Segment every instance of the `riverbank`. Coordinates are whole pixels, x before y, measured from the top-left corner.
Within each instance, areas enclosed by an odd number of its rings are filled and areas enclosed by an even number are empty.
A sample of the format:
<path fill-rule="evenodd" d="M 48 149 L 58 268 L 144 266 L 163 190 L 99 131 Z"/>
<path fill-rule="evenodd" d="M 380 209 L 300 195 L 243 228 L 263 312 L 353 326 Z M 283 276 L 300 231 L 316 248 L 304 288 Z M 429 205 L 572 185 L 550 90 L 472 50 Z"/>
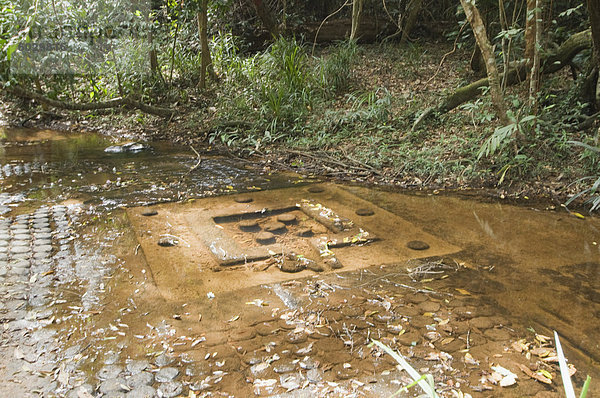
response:
<path fill-rule="evenodd" d="M 435 192 L 443 190 L 464 191 L 476 190 L 486 196 L 525 202 L 536 200 L 556 208 L 590 185 L 581 178 L 598 175 L 598 156 L 583 148 L 570 145 L 569 141 L 586 142 L 593 138 L 594 130 L 581 131 L 553 128 L 543 119 L 529 136 L 523 135 L 514 145 L 491 156 L 478 158 L 481 146 L 498 125 L 488 99 L 484 97 L 425 123 L 413 132 L 413 123 L 420 113 L 440 100 L 444 94 L 476 78 L 465 61 L 470 55 L 447 44 L 416 44 L 403 49 L 390 46 L 359 46 L 347 86 L 343 93 L 317 103 L 287 132 L 266 130 L 259 122 L 244 118 L 245 114 L 222 97 L 229 93 L 225 81 L 196 97 L 174 103 L 177 115 L 167 120 L 133 111 L 71 112 L 52 110 L 45 111 L 35 104 L 7 99 L 3 105 L 3 119 L 10 124 L 62 130 L 99 132 L 120 141 L 136 139 L 169 141 L 192 146 L 201 153 L 215 152 L 243 159 L 253 166 L 275 171 L 284 170 L 331 180 Z M 557 92 L 566 93 L 566 85 L 558 80 L 572 79 L 564 74 L 547 83 Z M 526 94 L 518 88 L 508 90 L 507 97 L 518 106 Z M 583 195 L 570 206 L 584 213 L 587 209 L 584 202 L 589 198 Z M 326 59 L 328 49 L 322 49 L 321 59 Z"/>

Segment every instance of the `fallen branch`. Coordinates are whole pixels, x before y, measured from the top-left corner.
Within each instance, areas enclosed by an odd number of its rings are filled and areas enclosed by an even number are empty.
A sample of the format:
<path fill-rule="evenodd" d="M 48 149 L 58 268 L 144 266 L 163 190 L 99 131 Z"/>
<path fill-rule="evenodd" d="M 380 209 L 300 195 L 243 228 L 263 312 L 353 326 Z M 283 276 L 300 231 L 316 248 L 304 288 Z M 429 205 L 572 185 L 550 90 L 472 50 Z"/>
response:
<path fill-rule="evenodd" d="M 175 112 L 173 109 L 158 107 L 146 104 L 128 97 L 120 97 L 105 101 L 86 103 L 77 103 L 66 101 L 62 101 L 49 98 L 39 93 L 27 90 L 20 86 L 14 84 L 3 88 L 9 93 L 23 98 L 32 99 L 44 104 L 61 109 L 82 111 L 106 109 L 116 108 L 125 106 L 126 107 L 139 109 L 143 112 L 163 117 L 171 117 Z"/>
<path fill-rule="evenodd" d="M 555 53 L 545 56 L 542 61 L 542 74 L 549 74 L 554 73 L 569 65 L 572 60 L 577 54 L 586 49 L 591 48 L 592 44 L 591 30 L 588 30 L 574 34 L 561 45 Z M 458 88 L 450 95 L 443 99 L 437 107 L 428 109 L 422 113 L 420 117 L 416 120 L 413 126 L 413 131 L 430 115 L 436 113 L 443 114 L 475 98 L 481 94 L 483 88 L 489 86 L 489 80 L 485 77 L 466 86 Z M 506 72 L 500 74 L 500 79 L 505 81 L 507 86 L 519 83 L 526 79 L 528 70 L 526 62 L 521 61 L 514 67 Z"/>

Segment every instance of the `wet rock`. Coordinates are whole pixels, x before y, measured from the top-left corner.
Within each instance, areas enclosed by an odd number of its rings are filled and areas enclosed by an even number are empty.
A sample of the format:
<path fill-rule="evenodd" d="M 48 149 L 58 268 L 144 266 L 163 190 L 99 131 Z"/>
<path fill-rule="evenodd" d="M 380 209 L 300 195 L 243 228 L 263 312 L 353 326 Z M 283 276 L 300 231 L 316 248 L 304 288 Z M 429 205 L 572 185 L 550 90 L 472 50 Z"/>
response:
<path fill-rule="evenodd" d="M 249 203 L 253 201 L 253 198 L 252 198 L 248 196 L 239 196 L 234 198 L 234 201 L 238 203 Z"/>
<path fill-rule="evenodd" d="M 311 368 L 313 369 L 309 369 L 306 373 L 306 377 L 309 382 L 313 384 L 321 382 L 323 379 L 322 371 L 316 368 Z"/>
<path fill-rule="evenodd" d="M 175 238 L 168 236 L 161 236 L 158 241 L 158 245 L 164 247 L 170 247 L 175 246 L 179 244 L 179 240 Z"/>
<path fill-rule="evenodd" d="M 314 234 L 311 228 L 302 228 L 297 231 L 296 235 L 300 237 L 312 237 Z"/>
<path fill-rule="evenodd" d="M 172 356 L 165 354 L 161 354 L 155 358 L 154 364 L 158 367 L 164 367 L 170 364 L 175 360 Z"/>
<path fill-rule="evenodd" d="M 275 242 L 275 237 L 273 233 L 264 231 L 259 233 L 256 236 L 256 241 L 260 244 L 264 245 L 271 244 Z"/>
<path fill-rule="evenodd" d="M 397 342 L 405 346 L 412 346 L 418 344 L 422 339 L 421 335 L 415 331 L 411 331 L 396 337 Z"/>
<path fill-rule="evenodd" d="M 285 232 L 286 228 L 285 224 L 281 222 L 271 222 L 264 225 L 264 230 L 268 232 L 275 233 L 281 233 Z"/>
<path fill-rule="evenodd" d="M 276 333 L 278 329 L 276 327 L 269 323 L 264 323 L 257 325 L 255 328 L 256 333 L 261 336 L 267 336 Z"/>
<path fill-rule="evenodd" d="M 148 217 L 157 215 L 158 213 L 159 212 L 153 209 L 147 209 L 143 211 L 142 211 L 141 215 L 144 216 Z"/>
<path fill-rule="evenodd" d="M 141 386 L 137 388 L 133 389 L 126 394 L 126 398 L 154 398 L 156 395 L 156 390 L 152 387 L 148 385 L 144 385 L 146 386 Z"/>
<path fill-rule="evenodd" d="M 332 370 L 333 373 L 338 380 L 347 380 L 355 377 L 359 375 L 359 370 L 351 367 L 344 367 L 343 364 L 340 364 L 335 366 Z"/>
<path fill-rule="evenodd" d="M 107 365 L 101 368 L 96 375 L 97 378 L 101 380 L 116 379 L 118 375 L 122 372 L 123 369 L 120 366 L 112 364 L 111 365 Z M 78 349 L 77 352 L 79 351 Z"/>
<path fill-rule="evenodd" d="M 46 245 L 36 244 L 35 246 L 34 244 L 33 251 L 35 253 L 50 253 L 52 250 L 52 246 L 50 245 Z"/>
<path fill-rule="evenodd" d="M 81 384 L 83 385 L 77 387 L 71 391 L 67 394 L 67 398 L 79 398 L 83 396 L 93 396 L 94 389 L 92 385 L 88 384 Z"/>
<path fill-rule="evenodd" d="M 304 333 L 299 333 L 289 332 L 286 337 L 286 341 L 292 344 L 301 344 L 307 341 L 307 335 Z"/>
<path fill-rule="evenodd" d="M 182 393 L 183 389 L 183 386 L 181 382 L 170 381 L 170 382 L 163 383 L 158 387 L 157 394 L 158 396 L 166 398 L 172 398 Z"/>
<path fill-rule="evenodd" d="M 173 381 L 179 374 L 179 370 L 177 368 L 171 367 L 164 367 L 166 368 L 162 368 L 156 373 L 155 377 L 156 381 L 161 383 Z"/>
<path fill-rule="evenodd" d="M 282 374 L 294 372 L 296 368 L 296 364 L 295 361 L 289 360 L 285 360 L 277 363 L 273 366 L 273 369 L 275 373 Z"/>
<path fill-rule="evenodd" d="M 420 251 L 429 249 L 430 247 L 428 243 L 418 240 L 412 240 L 414 241 L 410 241 L 405 245 L 410 249 Z"/>
<path fill-rule="evenodd" d="M 481 330 L 485 329 L 489 329 L 495 326 L 496 323 L 494 318 L 490 317 L 478 317 L 471 319 L 469 322 L 470 326 Z"/>
<path fill-rule="evenodd" d="M 343 268 L 343 266 L 339 260 L 335 257 L 331 257 L 323 261 L 332 269 L 339 269 Z"/>
<path fill-rule="evenodd" d="M 296 217 L 294 214 L 290 213 L 284 213 L 286 214 L 281 214 L 278 216 L 277 217 L 277 221 L 287 225 L 288 224 L 292 224 L 296 222 Z"/>
<path fill-rule="evenodd" d="M 315 342 L 315 348 L 320 351 L 327 353 L 331 352 L 345 350 L 344 345 L 342 341 L 338 339 L 329 337 L 331 338 L 326 338 L 320 339 Z"/>
<path fill-rule="evenodd" d="M 497 341 L 506 341 L 510 340 L 512 336 L 511 335 L 509 331 L 503 328 L 491 328 L 493 329 L 489 329 L 484 332 L 485 337 L 489 338 L 490 340 Z"/>
<path fill-rule="evenodd" d="M 99 391 L 103 394 L 107 395 L 113 393 L 124 393 L 128 391 L 126 387 L 126 380 L 120 377 L 110 378 L 102 382 L 99 387 Z"/>
<path fill-rule="evenodd" d="M 320 193 L 325 191 L 325 189 L 323 187 L 319 186 L 312 186 L 308 188 L 308 192 L 313 193 Z"/>
<path fill-rule="evenodd" d="M 314 272 L 324 272 L 325 270 L 323 266 L 311 260 L 306 264 L 306 268 Z"/>
<path fill-rule="evenodd" d="M 258 231 L 260 228 L 257 221 L 255 220 L 244 220 L 240 221 L 239 226 L 240 230 L 248 232 L 251 232 Z"/>
<path fill-rule="evenodd" d="M 135 153 L 146 150 L 151 148 L 147 145 L 142 143 L 136 142 L 129 142 L 123 144 L 110 146 L 105 148 L 104 152 L 109 153 Z"/>
<path fill-rule="evenodd" d="M 133 361 L 128 362 L 126 366 L 127 371 L 132 375 L 135 375 L 149 368 L 151 364 L 147 361 L 143 360 L 131 360 Z"/>
<path fill-rule="evenodd" d="M 132 389 L 137 389 L 144 386 L 151 386 L 154 382 L 154 376 L 152 373 L 144 371 L 140 371 L 127 379 L 127 385 Z"/>
<path fill-rule="evenodd" d="M 248 340 L 252 339 L 257 336 L 255 335 L 257 334 L 255 330 L 251 328 L 241 328 L 243 329 L 238 329 L 234 331 L 230 334 L 230 340 L 234 342 L 236 342 Z"/>
<path fill-rule="evenodd" d="M 280 267 L 281 272 L 292 273 L 296 273 L 302 271 L 306 268 L 306 264 L 304 262 L 298 261 L 288 260 L 284 260 Z"/>
<path fill-rule="evenodd" d="M 14 254 L 30 254 L 31 250 L 31 248 L 27 246 L 12 246 L 10 250 L 11 253 Z"/>
<path fill-rule="evenodd" d="M 418 307 L 422 312 L 427 313 L 427 312 L 432 313 L 438 312 L 441 306 L 439 302 L 437 302 L 429 300 L 424 302 L 420 303 Z"/>
<path fill-rule="evenodd" d="M 363 312 L 361 308 L 357 307 L 344 306 L 341 310 L 341 314 L 347 317 L 355 317 L 363 315 Z"/>

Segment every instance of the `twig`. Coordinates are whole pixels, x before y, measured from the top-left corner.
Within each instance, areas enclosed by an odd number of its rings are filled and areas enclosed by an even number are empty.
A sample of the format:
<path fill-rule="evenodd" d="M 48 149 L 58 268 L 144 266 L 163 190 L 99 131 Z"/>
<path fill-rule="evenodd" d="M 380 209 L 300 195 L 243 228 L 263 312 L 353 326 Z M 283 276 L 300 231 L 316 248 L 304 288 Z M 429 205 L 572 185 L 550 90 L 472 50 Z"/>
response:
<path fill-rule="evenodd" d="M 316 32 L 313 44 L 311 55 L 314 56 L 314 53 L 318 36 L 319 33 L 323 25 L 328 19 L 336 14 L 342 10 L 345 6 L 349 4 L 350 0 L 346 0 L 346 2 L 337 10 L 331 14 L 330 14 L 325 18 L 324 18 Z"/>
<path fill-rule="evenodd" d="M 202 159 L 200 154 L 191 144 L 190 147 L 195 154 L 196 154 L 197 158 L 198 159 L 196 164 L 187 172 L 188 175 L 199 167 L 202 161 Z"/>
<path fill-rule="evenodd" d="M 457 48 L 457 43 L 464 28 L 467 24 L 463 24 L 460 29 L 454 42 L 452 50 L 444 54 L 441 60 L 435 73 L 431 77 L 431 78 L 426 81 L 425 84 L 426 85 L 432 81 L 439 73 L 444 62 L 447 56 L 448 56 L 455 52 Z"/>

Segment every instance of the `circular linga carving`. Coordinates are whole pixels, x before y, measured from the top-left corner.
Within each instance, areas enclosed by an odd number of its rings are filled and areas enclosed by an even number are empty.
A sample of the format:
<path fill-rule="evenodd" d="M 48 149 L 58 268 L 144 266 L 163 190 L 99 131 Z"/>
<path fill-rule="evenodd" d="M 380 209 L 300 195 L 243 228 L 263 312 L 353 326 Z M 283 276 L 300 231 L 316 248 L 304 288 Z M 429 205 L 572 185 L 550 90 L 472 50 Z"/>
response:
<path fill-rule="evenodd" d="M 241 220 L 239 224 L 239 228 L 243 231 L 256 231 L 260 228 L 256 220 Z"/>
<path fill-rule="evenodd" d="M 253 198 L 246 196 L 241 196 L 234 198 L 234 201 L 238 203 L 249 203 L 253 201 Z"/>
<path fill-rule="evenodd" d="M 275 241 L 275 236 L 270 232 L 263 231 L 263 232 L 258 233 L 256 236 L 256 241 L 260 244 L 264 245 L 274 243 Z"/>
<path fill-rule="evenodd" d="M 284 232 L 286 228 L 285 226 L 286 225 L 281 222 L 272 222 L 265 225 L 264 228 L 265 231 L 273 233 L 280 233 Z"/>
<path fill-rule="evenodd" d="M 407 247 L 413 250 L 426 250 L 430 248 L 429 244 L 428 244 L 425 242 L 418 240 L 413 240 L 415 241 L 411 241 L 406 244 Z"/>
<path fill-rule="evenodd" d="M 295 222 L 296 220 L 296 216 L 293 214 L 289 213 L 285 213 L 278 216 L 277 219 L 278 221 L 283 223 L 286 224 L 291 224 Z"/>
<path fill-rule="evenodd" d="M 143 217 L 144 216 L 148 217 L 150 216 L 154 216 L 158 214 L 158 212 L 156 210 L 152 209 L 149 209 L 145 210 L 141 213 Z"/>
<path fill-rule="evenodd" d="M 308 192 L 313 193 L 320 193 L 325 191 L 325 189 L 323 187 L 319 186 L 312 186 L 308 188 Z"/>
<path fill-rule="evenodd" d="M 360 208 L 355 211 L 356 214 L 360 216 L 370 216 L 374 215 L 374 211 L 370 209 L 366 208 Z"/>
<path fill-rule="evenodd" d="M 298 230 L 296 234 L 297 236 L 302 237 L 309 237 L 313 236 L 313 232 L 311 228 L 303 228 L 299 230 Z"/>

